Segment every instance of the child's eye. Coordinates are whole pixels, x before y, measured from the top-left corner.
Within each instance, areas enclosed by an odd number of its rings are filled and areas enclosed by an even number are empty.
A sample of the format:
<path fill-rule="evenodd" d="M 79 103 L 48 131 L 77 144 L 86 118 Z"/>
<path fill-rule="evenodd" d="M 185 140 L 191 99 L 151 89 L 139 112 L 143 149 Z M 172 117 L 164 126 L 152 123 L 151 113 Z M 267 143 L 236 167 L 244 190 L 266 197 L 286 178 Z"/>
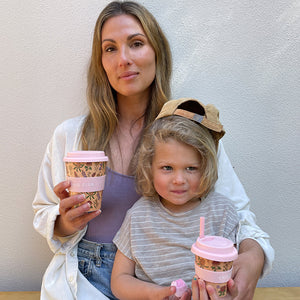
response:
<path fill-rule="evenodd" d="M 187 167 L 188 172 L 189 171 L 194 171 L 198 169 L 195 167 Z"/>
<path fill-rule="evenodd" d="M 172 170 L 172 167 L 168 166 L 163 166 L 162 169 L 167 171 Z"/>

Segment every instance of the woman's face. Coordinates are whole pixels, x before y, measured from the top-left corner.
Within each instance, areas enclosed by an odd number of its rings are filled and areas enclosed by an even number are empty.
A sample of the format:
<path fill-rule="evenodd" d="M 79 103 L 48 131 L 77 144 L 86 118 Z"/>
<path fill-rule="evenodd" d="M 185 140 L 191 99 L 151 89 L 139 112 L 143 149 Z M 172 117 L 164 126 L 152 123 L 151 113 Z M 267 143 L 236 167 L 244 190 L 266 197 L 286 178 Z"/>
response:
<path fill-rule="evenodd" d="M 150 86 L 155 77 L 156 66 L 155 57 L 155 52 L 150 44 L 142 27 L 138 21 L 132 15 L 121 15 L 110 18 L 106 21 L 102 28 L 102 63 L 111 85 L 116 92 L 124 96 L 148 96 L 150 90 Z"/>

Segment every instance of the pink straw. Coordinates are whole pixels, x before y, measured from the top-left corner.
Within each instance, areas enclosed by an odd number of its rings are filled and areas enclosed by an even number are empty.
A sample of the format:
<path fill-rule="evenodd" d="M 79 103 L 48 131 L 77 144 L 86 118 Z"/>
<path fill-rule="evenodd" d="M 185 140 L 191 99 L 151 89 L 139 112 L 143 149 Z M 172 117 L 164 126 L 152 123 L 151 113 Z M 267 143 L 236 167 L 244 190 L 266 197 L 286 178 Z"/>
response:
<path fill-rule="evenodd" d="M 205 217 L 200 217 L 200 233 L 199 237 L 202 238 L 204 237 L 204 231 L 205 221 Z"/>

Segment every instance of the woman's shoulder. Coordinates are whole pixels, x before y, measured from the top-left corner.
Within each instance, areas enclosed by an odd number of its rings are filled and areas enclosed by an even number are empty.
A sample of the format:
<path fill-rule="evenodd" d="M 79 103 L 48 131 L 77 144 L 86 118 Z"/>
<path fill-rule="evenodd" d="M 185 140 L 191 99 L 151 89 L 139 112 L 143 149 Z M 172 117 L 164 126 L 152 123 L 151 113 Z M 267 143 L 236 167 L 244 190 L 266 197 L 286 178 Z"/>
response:
<path fill-rule="evenodd" d="M 67 119 L 62 122 L 55 128 L 53 136 L 55 137 L 66 136 L 70 135 L 73 136 L 77 134 L 79 130 L 81 130 L 82 127 L 85 119 L 86 119 L 86 116 L 85 115 L 81 115 L 73 118 Z"/>
<path fill-rule="evenodd" d="M 78 127 L 80 127 L 82 126 L 85 119 L 86 119 L 86 115 L 83 115 L 79 116 L 67 119 L 62 122 L 56 127 L 55 131 L 62 131 L 60 130 L 67 131 L 77 131 Z"/>
<path fill-rule="evenodd" d="M 73 118 L 67 119 L 61 123 L 55 128 L 51 138 L 50 141 L 49 145 L 52 145 L 53 148 L 56 152 L 59 148 L 63 152 L 66 148 L 68 152 L 78 148 L 78 144 L 80 140 L 81 133 L 83 124 L 86 117 L 86 116 L 82 115 L 82 116 L 75 117 Z"/>

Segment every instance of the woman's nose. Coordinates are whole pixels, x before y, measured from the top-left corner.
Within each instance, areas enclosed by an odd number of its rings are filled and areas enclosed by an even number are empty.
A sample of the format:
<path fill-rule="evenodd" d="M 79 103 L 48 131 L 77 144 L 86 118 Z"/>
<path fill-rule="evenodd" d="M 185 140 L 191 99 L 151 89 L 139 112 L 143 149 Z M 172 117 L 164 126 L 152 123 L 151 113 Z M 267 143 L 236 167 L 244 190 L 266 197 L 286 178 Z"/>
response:
<path fill-rule="evenodd" d="M 123 47 L 123 49 L 122 47 L 119 53 L 119 66 L 124 66 L 132 64 L 132 61 L 130 55 L 130 51 L 127 47 Z"/>

